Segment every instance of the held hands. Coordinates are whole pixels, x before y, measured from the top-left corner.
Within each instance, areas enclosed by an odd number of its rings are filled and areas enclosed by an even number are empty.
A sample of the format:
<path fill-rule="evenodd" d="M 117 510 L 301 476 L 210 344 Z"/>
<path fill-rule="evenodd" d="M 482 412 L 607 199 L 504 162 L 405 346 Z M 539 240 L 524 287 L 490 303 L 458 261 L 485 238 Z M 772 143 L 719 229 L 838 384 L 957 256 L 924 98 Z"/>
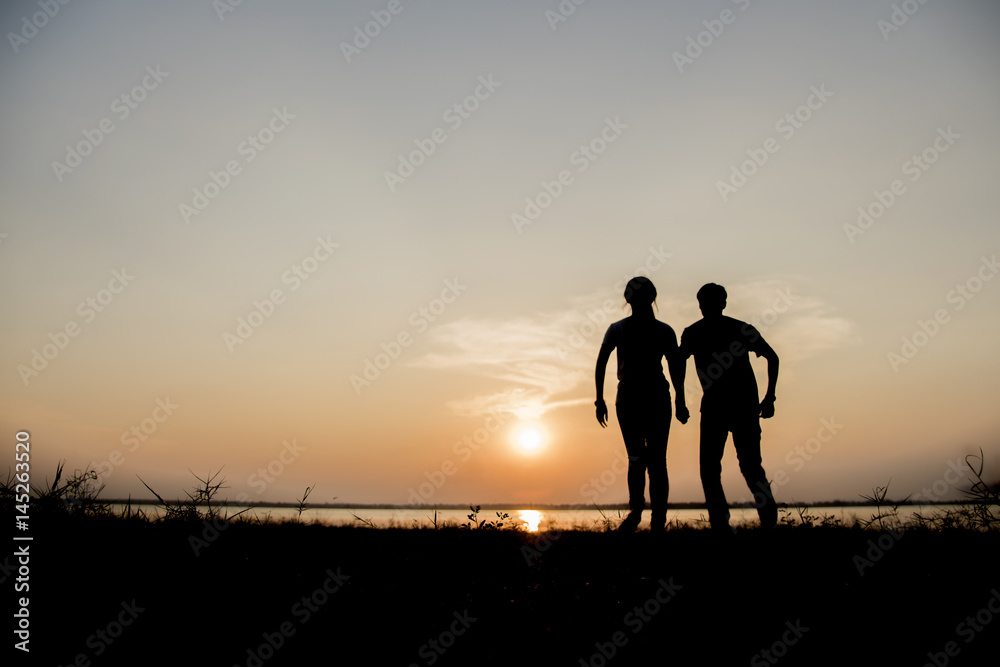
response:
<path fill-rule="evenodd" d="M 689 413 L 688 409 L 685 404 L 681 403 L 676 403 L 676 417 L 681 424 L 686 424 L 689 418 Z"/>
<path fill-rule="evenodd" d="M 599 423 L 602 427 L 606 427 L 608 418 L 608 409 L 603 399 L 599 399 L 595 401 L 596 411 L 596 416 Z"/>
<path fill-rule="evenodd" d="M 773 417 L 775 413 L 775 408 L 774 404 L 775 400 L 775 396 L 765 396 L 763 400 L 760 404 L 760 417 L 765 419 Z"/>

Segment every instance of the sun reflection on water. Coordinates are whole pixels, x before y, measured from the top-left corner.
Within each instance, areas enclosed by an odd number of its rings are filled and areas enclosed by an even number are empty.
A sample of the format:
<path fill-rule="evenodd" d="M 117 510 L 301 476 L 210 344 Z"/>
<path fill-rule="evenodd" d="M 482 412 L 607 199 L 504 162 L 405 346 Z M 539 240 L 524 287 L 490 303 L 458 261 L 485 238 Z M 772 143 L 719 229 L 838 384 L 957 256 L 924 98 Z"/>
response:
<path fill-rule="evenodd" d="M 519 510 L 519 514 L 520 520 L 526 524 L 526 529 L 530 532 L 537 532 L 538 530 L 539 524 L 543 517 L 543 515 L 540 511 L 532 510 Z"/>

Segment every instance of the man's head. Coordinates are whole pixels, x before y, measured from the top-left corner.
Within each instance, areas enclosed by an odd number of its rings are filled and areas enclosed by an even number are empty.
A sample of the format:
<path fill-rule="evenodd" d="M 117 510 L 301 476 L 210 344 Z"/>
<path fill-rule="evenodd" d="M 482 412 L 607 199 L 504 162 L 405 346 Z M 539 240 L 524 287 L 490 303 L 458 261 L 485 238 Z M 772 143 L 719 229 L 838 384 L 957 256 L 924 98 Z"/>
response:
<path fill-rule="evenodd" d="M 705 316 L 720 315 L 726 306 L 727 298 L 726 290 L 720 285 L 713 283 L 708 283 L 698 290 L 697 297 L 701 311 Z"/>

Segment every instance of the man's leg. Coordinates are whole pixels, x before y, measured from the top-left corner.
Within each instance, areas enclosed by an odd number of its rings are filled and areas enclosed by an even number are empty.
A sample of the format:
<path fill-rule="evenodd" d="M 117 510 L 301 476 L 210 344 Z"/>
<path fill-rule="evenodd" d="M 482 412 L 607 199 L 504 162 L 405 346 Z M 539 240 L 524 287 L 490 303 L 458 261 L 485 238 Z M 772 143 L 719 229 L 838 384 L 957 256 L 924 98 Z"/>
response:
<path fill-rule="evenodd" d="M 759 515 L 762 528 L 768 529 L 773 527 L 777 520 L 777 507 L 762 465 L 760 448 L 761 432 L 758 418 L 754 417 L 734 428 L 733 436 L 741 471 L 749 488 L 753 494 L 755 505 Z"/>
<path fill-rule="evenodd" d="M 721 463 L 728 434 L 728 428 L 722 420 L 708 416 L 702 413 L 700 427 L 700 473 L 710 522 L 713 528 L 718 529 L 728 528 L 730 516 L 721 481 Z"/>

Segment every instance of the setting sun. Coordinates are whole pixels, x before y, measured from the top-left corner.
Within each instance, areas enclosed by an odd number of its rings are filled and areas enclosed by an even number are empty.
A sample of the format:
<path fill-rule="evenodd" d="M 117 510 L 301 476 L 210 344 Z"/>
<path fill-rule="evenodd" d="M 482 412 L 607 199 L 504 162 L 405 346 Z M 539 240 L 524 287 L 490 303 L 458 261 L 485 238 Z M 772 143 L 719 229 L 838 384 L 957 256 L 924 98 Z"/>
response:
<path fill-rule="evenodd" d="M 536 425 L 530 424 L 526 424 L 517 428 L 514 433 L 514 444 L 519 452 L 530 455 L 538 453 L 544 448 L 546 439 L 543 430 Z"/>

